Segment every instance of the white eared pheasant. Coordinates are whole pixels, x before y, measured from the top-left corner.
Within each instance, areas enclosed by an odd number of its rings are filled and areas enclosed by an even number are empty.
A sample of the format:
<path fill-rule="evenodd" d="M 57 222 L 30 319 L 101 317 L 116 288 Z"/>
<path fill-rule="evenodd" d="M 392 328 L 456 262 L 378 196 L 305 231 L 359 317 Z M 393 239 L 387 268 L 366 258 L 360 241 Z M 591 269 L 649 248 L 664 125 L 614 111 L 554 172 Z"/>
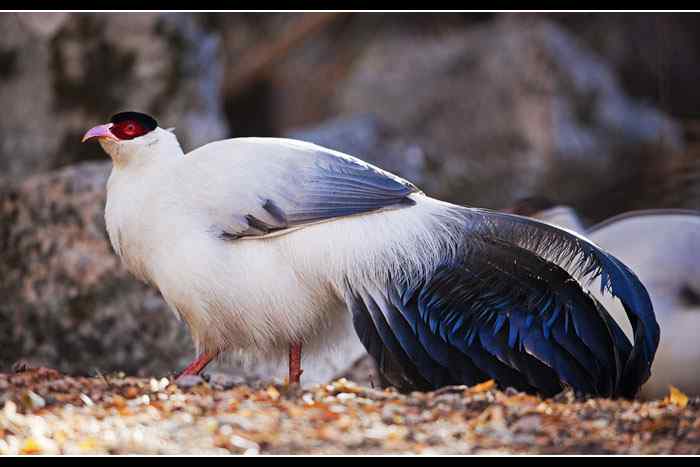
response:
<path fill-rule="evenodd" d="M 452 384 L 474 384 L 493 378 L 499 385 L 551 396 L 567 386 L 592 395 L 633 397 L 649 376 L 660 332 L 648 294 L 633 272 L 611 255 L 575 233 L 517 215 L 454 205 L 427 196 L 411 183 L 353 157 L 306 142 L 276 138 L 237 138 L 209 143 L 185 155 L 173 132 L 160 128 L 152 117 L 136 112 L 124 112 L 85 133 L 84 141 L 95 137 L 114 162 L 107 189 L 106 222 L 113 248 L 133 275 L 157 288 L 176 314 L 186 320 L 200 355 L 182 374 L 196 374 L 218 355 L 233 350 L 259 358 L 289 358 L 290 382 L 299 382 L 301 352 L 325 352 L 334 346 L 334 337 L 354 329 L 387 380 L 402 390 L 428 390 Z M 599 276 L 605 289 L 621 302 L 634 328 L 632 343 L 585 285 Z"/>

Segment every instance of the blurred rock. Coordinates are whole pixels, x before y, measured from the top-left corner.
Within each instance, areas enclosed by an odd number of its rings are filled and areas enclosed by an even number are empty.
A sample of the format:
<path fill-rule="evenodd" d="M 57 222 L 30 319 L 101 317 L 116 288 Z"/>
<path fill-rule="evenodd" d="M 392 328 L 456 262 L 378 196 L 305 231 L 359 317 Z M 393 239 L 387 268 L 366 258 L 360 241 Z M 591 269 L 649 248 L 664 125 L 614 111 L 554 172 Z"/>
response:
<path fill-rule="evenodd" d="M 437 13 L 426 15 L 412 15 L 389 13 L 364 14 L 342 13 L 326 26 L 316 29 L 272 60 L 255 82 L 246 87 L 231 86 L 240 76 L 241 66 L 261 51 L 266 55 L 271 51 L 286 48 L 270 46 L 283 38 L 311 17 L 326 13 L 302 13 L 226 13 L 209 15 L 207 23 L 211 30 L 221 34 L 225 68 L 224 76 L 226 95 L 225 108 L 232 134 L 239 136 L 261 136 L 280 135 L 293 129 L 317 124 L 335 116 L 334 96 L 347 77 L 355 60 L 369 45 L 398 30 L 418 32 L 423 36 L 468 27 L 474 23 L 491 19 L 491 14 Z M 229 94 L 235 89 L 236 95 Z"/>
<path fill-rule="evenodd" d="M 670 159 L 667 169 L 659 174 L 663 184 L 663 196 L 666 206 L 671 207 L 686 208 L 700 210 L 700 130 L 695 137 L 696 138 L 694 143 L 688 145 L 687 150 Z"/>
<path fill-rule="evenodd" d="M 3 299 L 0 305 L 0 342 L 0 371 L 9 369 L 13 362 L 23 358 L 70 373 L 87 374 L 97 369 L 103 372 L 120 370 L 130 374 L 164 374 L 184 366 L 194 353 L 187 332 L 162 301 L 157 292 L 132 279 L 113 252 L 107 238 L 104 223 L 104 190 L 111 163 L 82 163 L 59 171 L 30 177 L 24 181 L 0 188 L 0 289 Z"/>
<path fill-rule="evenodd" d="M 369 114 L 362 114 L 333 119 L 316 126 L 292 130 L 284 136 L 315 143 L 360 158 L 406 178 L 417 184 L 427 183 L 425 176 L 427 172 L 425 153 L 420 146 L 402 137 L 385 123 L 381 122 L 376 116 Z"/>
<path fill-rule="evenodd" d="M 425 181 L 421 185 L 428 193 L 454 202 L 497 208 L 507 208 L 515 199 L 539 194 L 574 205 L 596 194 L 612 190 L 623 172 L 627 175 L 643 168 L 647 161 L 663 159 L 668 152 L 682 149 L 681 132 L 663 113 L 624 95 L 614 74 L 605 62 L 556 25 L 540 18 L 519 15 L 504 18 L 463 31 L 451 32 L 440 37 L 401 33 L 374 43 L 356 63 L 353 74 L 339 92 L 336 103 L 342 114 L 372 112 L 427 150 Z M 611 209 L 598 201 L 593 208 Z M 629 202 L 629 196 L 616 200 L 622 203 Z"/>
<path fill-rule="evenodd" d="M 103 122 L 119 110 L 134 109 L 156 114 L 162 127 L 178 126 L 180 139 L 186 149 L 228 135 L 219 94 L 222 66 L 218 57 L 219 42 L 217 36 L 206 32 L 198 25 L 196 15 L 157 13 L 141 14 L 49 13 L 0 13 L 3 39 L 0 43 L 0 101 L 4 105 L 0 117 L 0 172 L 14 176 L 44 171 L 79 161 L 105 157 L 93 146 L 79 146 L 80 138 L 88 126 Z"/>
<path fill-rule="evenodd" d="M 700 89 L 697 84 L 700 80 L 700 40 L 699 15 L 676 13 L 650 14 L 641 12 L 634 13 L 579 14 L 563 13 L 546 13 L 573 33 L 611 65 L 619 77 L 622 86 L 630 95 L 646 101 L 679 118 L 697 119 L 699 115 Z"/>

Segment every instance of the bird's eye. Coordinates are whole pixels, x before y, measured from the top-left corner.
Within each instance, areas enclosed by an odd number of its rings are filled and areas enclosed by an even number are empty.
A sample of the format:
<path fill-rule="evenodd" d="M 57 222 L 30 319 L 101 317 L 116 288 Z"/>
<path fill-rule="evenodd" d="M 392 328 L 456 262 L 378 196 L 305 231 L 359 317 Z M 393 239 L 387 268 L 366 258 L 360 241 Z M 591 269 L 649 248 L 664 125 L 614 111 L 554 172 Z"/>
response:
<path fill-rule="evenodd" d="M 131 120 L 127 120 L 116 124 L 111 129 L 112 133 L 120 139 L 125 140 L 132 139 L 143 135 L 148 132 L 145 127 L 138 122 Z"/>
<path fill-rule="evenodd" d="M 144 135 L 156 129 L 157 125 L 157 121 L 148 115 L 138 112 L 128 111 L 116 114 L 109 120 L 113 125 L 110 130 L 114 136 L 121 140 L 130 140 Z"/>

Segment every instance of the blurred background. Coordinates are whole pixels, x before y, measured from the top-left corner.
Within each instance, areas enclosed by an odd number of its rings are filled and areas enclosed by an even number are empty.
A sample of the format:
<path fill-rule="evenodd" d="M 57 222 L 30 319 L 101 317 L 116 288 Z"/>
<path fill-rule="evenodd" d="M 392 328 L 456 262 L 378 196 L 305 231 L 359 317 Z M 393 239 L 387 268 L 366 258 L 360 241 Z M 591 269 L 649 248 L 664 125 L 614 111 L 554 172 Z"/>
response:
<path fill-rule="evenodd" d="M 154 115 L 162 128 L 174 127 L 185 151 L 216 139 L 241 136 L 286 136 L 308 140 L 358 156 L 412 180 L 430 195 L 457 203 L 497 209 L 509 208 L 521 198 L 539 196 L 572 206 L 590 223 L 627 210 L 659 207 L 700 208 L 700 16 L 695 14 L 523 13 L 402 14 L 330 13 L 0 13 L 0 252 L 0 371 L 7 371 L 20 358 L 75 373 L 122 370 L 132 374 L 164 374 L 182 367 L 193 352 L 186 330 L 171 315 L 156 292 L 132 280 L 111 251 L 103 224 L 104 187 L 111 165 L 97 144 L 79 144 L 83 132 L 121 110 L 137 110 Z M 330 364 L 328 372 L 343 371 Z"/>

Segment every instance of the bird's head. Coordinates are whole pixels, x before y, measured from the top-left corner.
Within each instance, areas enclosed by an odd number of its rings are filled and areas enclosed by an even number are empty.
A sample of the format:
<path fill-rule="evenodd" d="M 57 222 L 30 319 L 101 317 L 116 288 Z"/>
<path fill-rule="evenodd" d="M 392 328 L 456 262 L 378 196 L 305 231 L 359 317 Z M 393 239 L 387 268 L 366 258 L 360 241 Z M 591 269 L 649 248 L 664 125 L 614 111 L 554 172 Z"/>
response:
<path fill-rule="evenodd" d="M 88 130 L 83 137 L 82 142 L 96 138 L 104 150 L 112 159 L 116 166 L 125 166 L 135 163 L 144 163 L 155 159 L 159 156 L 179 155 L 183 153 L 175 136 L 171 131 L 160 128 L 154 118 L 146 114 L 132 111 L 126 111 L 112 116 L 109 123 L 98 125 Z"/>

